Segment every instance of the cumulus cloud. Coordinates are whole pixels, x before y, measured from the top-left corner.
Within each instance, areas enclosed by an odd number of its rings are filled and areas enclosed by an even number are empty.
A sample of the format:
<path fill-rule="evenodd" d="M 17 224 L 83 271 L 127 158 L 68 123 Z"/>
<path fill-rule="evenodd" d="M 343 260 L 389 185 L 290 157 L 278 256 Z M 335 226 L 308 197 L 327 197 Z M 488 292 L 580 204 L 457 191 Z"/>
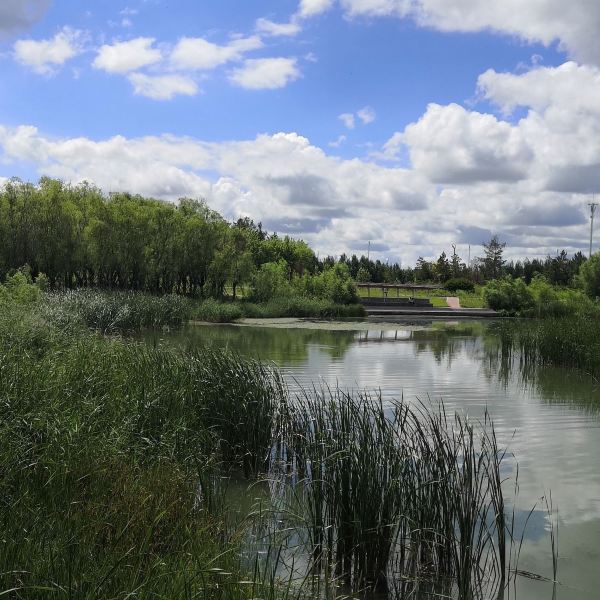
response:
<path fill-rule="evenodd" d="M 388 145 L 401 141 L 408 146 L 413 167 L 426 175 L 436 183 L 466 184 L 483 181 L 516 181 L 525 178 L 527 169 L 533 158 L 532 152 L 519 129 L 497 119 L 493 115 L 471 112 L 456 104 L 445 106 L 430 103 L 424 116 L 416 123 L 409 125 L 400 137 L 396 137 Z"/>
<path fill-rule="evenodd" d="M 410 18 L 420 26 L 435 28 L 442 31 L 475 32 L 488 30 L 517 37 L 527 42 L 537 42 L 548 46 L 555 42 L 573 57 L 581 62 L 600 64 L 600 37 L 596 34 L 600 28 L 600 4 L 595 0 L 579 0 L 568 2 L 561 0 L 540 0 L 525 2 L 521 0 L 505 0 L 494 2 L 487 0 L 338 0 L 347 18 L 371 17 L 391 17 Z M 300 16 L 309 17 L 322 13 L 333 6 L 335 0 L 301 0 L 298 11 Z"/>
<path fill-rule="evenodd" d="M 0 39 L 11 35 L 28 28 L 43 17 L 51 3 L 51 0 L 3 0 L 0 3 Z"/>
<path fill-rule="evenodd" d="M 236 85 L 244 88 L 253 90 L 264 89 L 275 89 L 282 88 L 299 78 L 301 74 L 296 58 L 264 58 L 262 59 L 247 59 L 240 68 L 233 70 L 230 75 L 230 80 Z"/>
<path fill-rule="evenodd" d="M 473 257 L 482 253 L 478 246 L 496 232 L 509 242 L 508 256 L 552 254 L 562 247 L 573 253 L 585 245 L 587 230 L 586 204 L 591 192 L 600 192 L 600 69 L 568 63 L 558 67 L 540 67 L 518 74 L 487 71 L 478 80 L 479 95 L 499 108 L 498 114 L 480 112 L 463 106 L 431 104 L 420 118 L 392 136 L 384 148 L 388 157 L 409 156 L 410 167 L 401 162 L 381 164 L 365 159 L 344 159 L 328 153 L 296 133 L 261 135 L 252 140 L 217 143 L 177 136 L 159 136 L 129 139 L 119 136 L 98 142 L 87 138 L 53 139 L 32 127 L 0 127 L 0 155 L 5 163 L 18 160 L 42 173 L 71 181 L 91 180 L 107 190 L 128 190 L 172 200 L 184 195 L 201 196 L 231 219 L 245 214 L 262 221 L 270 229 L 302 236 L 324 254 L 359 251 L 371 240 L 390 258 L 412 264 L 419 255 L 432 259 L 455 243 L 464 259 L 471 243 Z M 139 86 L 147 85 L 152 94 L 153 80 L 139 79 Z M 357 112 L 350 113 L 356 126 L 362 122 Z M 510 112 L 521 106 L 516 120 Z"/>
<path fill-rule="evenodd" d="M 367 106 L 359 110 L 355 113 L 344 113 L 339 115 L 338 118 L 344 125 L 348 129 L 354 129 L 358 120 L 360 122 L 364 125 L 374 122 L 376 118 L 376 114 L 372 107 Z"/>
<path fill-rule="evenodd" d="M 571 2 L 560 0 L 544 0 L 533 2 L 523 2 L 519 0 L 505 0 L 491 3 L 486 0 L 413 0 L 413 9 L 417 22 L 446 31 L 479 31 L 487 29 L 517 36 L 527 41 L 541 42 L 546 45 L 558 40 L 563 48 L 580 61 L 600 63 L 600 39 L 597 34 L 600 27 L 600 4 L 594 0 L 579 0 Z"/>
<path fill-rule="evenodd" d="M 258 32 L 267 36 L 280 37 L 292 37 L 297 35 L 301 31 L 301 27 L 297 22 L 279 23 L 263 18 L 259 18 L 256 23 L 256 28 Z"/>
<path fill-rule="evenodd" d="M 16 61 L 39 74 L 50 75 L 54 73 L 68 61 L 73 58 L 82 51 L 83 32 L 65 27 L 51 39 L 41 40 L 26 39 L 17 41 L 14 45 L 13 55 Z"/>
<path fill-rule="evenodd" d="M 259 36 L 251 36 L 232 39 L 227 45 L 218 45 L 201 38 L 182 38 L 174 48 L 170 58 L 173 66 L 178 69 L 185 70 L 211 70 L 228 62 L 240 60 L 246 53 L 263 47 L 263 42 Z"/>
<path fill-rule="evenodd" d="M 304 18 L 313 17 L 329 10 L 334 4 L 335 0 L 300 0 L 300 4 L 298 10 L 298 16 Z"/>
<path fill-rule="evenodd" d="M 133 73 L 128 77 L 133 86 L 135 94 L 158 100 L 170 100 L 178 95 L 195 96 L 199 91 L 197 83 L 189 77 L 178 75 L 164 75 L 152 76 L 141 73 Z"/>
<path fill-rule="evenodd" d="M 489 100 L 496 103 L 507 113 L 519 106 L 528 108 L 527 115 L 513 127 L 532 149 L 536 159 L 530 177 L 539 180 L 544 189 L 565 192 L 581 193 L 600 192 L 600 94 L 600 69 L 592 66 L 582 66 L 569 62 L 558 67 L 540 68 L 519 75 L 488 71 L 479 78 L 478 86 L 481 94 Z"/>
<path fill-rule="evenodd" d="M 156 63 L 160 62 L 163 58 L 160 50 L 154 47 L 155 38 L 140 37 L 124 42 L 117 42 L 101 46 L 93 63 L 93 67 L 107 72 L 113 74 L 125 74 Z"/>

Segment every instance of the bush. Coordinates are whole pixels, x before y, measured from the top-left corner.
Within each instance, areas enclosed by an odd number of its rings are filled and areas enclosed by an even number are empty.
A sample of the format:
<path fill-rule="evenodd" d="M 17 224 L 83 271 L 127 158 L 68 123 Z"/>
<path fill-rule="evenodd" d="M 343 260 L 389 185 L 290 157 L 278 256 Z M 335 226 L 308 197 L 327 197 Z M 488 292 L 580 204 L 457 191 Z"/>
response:
<path fill-rule="evenodd" d="M 579 280 L 582 285 L 585 292 L 590 298 L 596 298 L 600 297 L 600 253 L 596 253 L 588 260 L 581 265 L 579 273 Z"/>
<path fill-rule="evenodd" d="M 285 297 L 291 295 L 292 290 L 287 277 L 287 264 L 283 259 L 278 262 L 263 263 L 253 279 L 253 284 L 252 299 L 261 302 L 265 302 L 277 297 Z"/>
<path fill-rule="evenodd" d="M 8 302 L 20 305 L 32 304 L 39 300 L 41 293 L 40 288 L 32 283 L 28 272 L 19 270 L 13 275 L 8 277 L 4 285 L 0 285 L 0 302 Z"/>
<path fill-rule="evenodd" d="M 207 299 L 194 308 L 192 314 L 192 318 L 203 321 L 217 323 L 229 323 L 241 318 L 243 315 L 243 311 L 239 303 L 229 303 L 219 302 L 213 299 Z"/>
<path fill-rule="evenodd" d="M 445 289 L 451 292 L 461 291 L 474 292 L 475 288 L 474 283 L 470 280 L 466 278 L 452 278 L 447 281 L 444 285 Z"/>
<path fill-rule="evenodd" d="M 493 309 L 511 314 L 520 313 L 532 309 L 534 305 L 534 298 L 532 293 L 527 286 L 523 279 L 514 279 L 509 276 L 504 277 L 505 278 L 490 281 L 485 287 L 483 291 L 484 298 L 488 306 Z"/>

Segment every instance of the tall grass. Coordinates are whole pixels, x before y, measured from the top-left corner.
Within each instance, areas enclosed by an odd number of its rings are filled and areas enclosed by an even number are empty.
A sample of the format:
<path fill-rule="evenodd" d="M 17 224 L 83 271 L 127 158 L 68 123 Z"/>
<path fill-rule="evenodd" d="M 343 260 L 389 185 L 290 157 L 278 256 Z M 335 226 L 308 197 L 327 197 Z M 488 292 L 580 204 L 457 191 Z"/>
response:
<path fill-rule="evenodd" d="M 243 317 L 252 318 L 321 318 L 325 319 L 340 318 L 363 317 L 365 313 L 363 306 L 359 304 L 337 304 L 330 301 L 297 296 L 274 299 L 267 302 L 258 304 L 246 301 L 236 302 L 219 302 L 211 299 L 203 301 L 192 309 L 192 317 L 197 320 L 221 323 L 232 322 Z"/>
<path fill-rule="evenodd" d="M 519 351 L 523 367 L 550 364 L 580 369 L 596 378 L 600 377 L 600 322 L 597 315 L 580 315 L 558 318 L 550 318 L 539 320 L 521 322 L 519 329 L 507 326 L 498 328 L 503 343 Z"/>
<path fill-rule="evenodd" d="M 46 323 L 37 312 L 5 311 L 0 317 L 0 517 L 3 534 L 0 543 L 0 591 L 15 597 L 46 598 L 50 596 L 86 598 L 143 597 L 170 598 L 250 598 L 252 593 L 242 581 L 253 575 L 242 570 L 239 559 L 240 537 L 223 524 L 221 501 L 214 493 L 217 480 L 231 469 L 243 468 L 249 476 L 261 469 L 270 450 L 275 407 L 281 392 L 278 376 L 267 367 L 216 351 L 200 351 L 184 355 L 83 332 L 64 332 Z"/>
<path fill-rule="evenodd" d="M 380 592 L 398 589 L 405 593 L 424 582 L 456 591 L 461 599 L 492 597 L 503 590 L 510 572 L 508 528 L 500 471 L 505 455 L 499 450 L 492 423 L 488 419 L 476 424 L 461 416 L 447 417 L 442 406 L 437 411 L 421 405 L 414 407 L 400 400 L 386 408 L 380 398 L 363 394 L 352 396 L 339 390 L 325 390 L 318 393 L 305 393 L 290 409 L 284 420 L 283 438 L 277 463 L 279 477 L 296 512 L 304 515 L 313 568 L 320 572 L 341 578 L 350 590 L 369 589 Z"/>
<path fill-rule="evenodd" d="M 145 328 L 181 325 L 190 316 L 190 304 L 188 300 L 177 295 L 154 296 L 139 292 L 110 292 L 91 290 L 76 290 L 43 295 L 43 304 L 45 317 L 53 322 L 62 326 L 77 324 L 81 324 L 104 333 L 138 330 Z"/>

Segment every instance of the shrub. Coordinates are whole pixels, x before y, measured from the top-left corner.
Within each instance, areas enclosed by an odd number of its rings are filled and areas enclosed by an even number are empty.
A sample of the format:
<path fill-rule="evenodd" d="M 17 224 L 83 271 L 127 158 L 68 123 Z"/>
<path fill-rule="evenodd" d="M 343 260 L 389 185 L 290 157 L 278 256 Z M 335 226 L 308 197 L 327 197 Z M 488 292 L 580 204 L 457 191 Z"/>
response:
<path fill-rule="evenodd" d="M 216 323 L 228 323 L 240 319 L 243 315 L 243 311 L 241 307 L 238 303 L 229 303 L 219 302 L 213 299 L 207 299 L 201 303 L 193 310 L 192 317 L 198 320 Z"/>
<path fill-rule="evenodd" d="M 263 263 L 253 279 L 253 285 L 252 298 L 259 302 L 265 302 L 275 297 L 283 297 L 291 295 L 291 288 L 287 276 L 287 264 L 283 259 L 278 262 Z"/>
<path fill-rule="evenodd" d="M 445 289 L 452 292 L 461 291 L 474 292 L 475 288 L 474 283 L 470 280 L 466 278 L 452 278 L 447 281 L 444 285 Z"/>
<path fill-rule="evenodd" d="M 582 285 L 585 292 L 589 297 L 594 298 L 600 297 L 600 253 L 596 253 L 587 261 L 581 265 L 579 273 L 579 280 Z"/>
<path fill-rule="evenodd" d="M 27 272 L 19 271 L 8 277 L 4 285 L 0 285 L 0 302 L 9 302 L 21 305 L 31 304 L 39 300 L 40 296 L 40 288 L 33 284 Z"/>
<path fill-rule="evenodd" d="M 509 276 L 504 277 L 505 278 L 490 281 L 485 287 L 483 291 L 484 298 L 488 306 L 495 310 L 502 311 L 513 314 L 529 310 L 534 306 L 534 300 L 532 292 L 529 290 L 523 279 L 514 279 Z"/>

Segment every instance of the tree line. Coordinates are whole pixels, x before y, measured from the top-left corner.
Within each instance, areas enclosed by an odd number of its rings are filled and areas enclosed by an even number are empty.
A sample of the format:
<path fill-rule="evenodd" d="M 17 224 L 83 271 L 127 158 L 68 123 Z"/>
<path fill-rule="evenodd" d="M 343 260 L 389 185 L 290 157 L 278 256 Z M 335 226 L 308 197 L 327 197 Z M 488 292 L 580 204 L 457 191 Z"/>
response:
<path fill-rule="evenodd" d="M 154 293 L 173 293 L 218 296 L 223 294 L 226 284 L 232 286 L 234 295 L 240 285 L 246 285 L 263 264 L 283 264 L 287 277 L 315 272 L 320 267 L 315 254 L 304 241 L 269 234 L 247 217 L 231 224 L 201 201 L 185 198 L 175 204 L 125 193 L 103 194 L 98 188 L 88 184 L 69 185 L 54 179 L 42 178 L 37 186 L 14 179 L 0 189 L 0 274 L 2 278 L 27 264 L 34 278 L 43 272 L 52 288 L 96 287 L 147 291 Z"/>

